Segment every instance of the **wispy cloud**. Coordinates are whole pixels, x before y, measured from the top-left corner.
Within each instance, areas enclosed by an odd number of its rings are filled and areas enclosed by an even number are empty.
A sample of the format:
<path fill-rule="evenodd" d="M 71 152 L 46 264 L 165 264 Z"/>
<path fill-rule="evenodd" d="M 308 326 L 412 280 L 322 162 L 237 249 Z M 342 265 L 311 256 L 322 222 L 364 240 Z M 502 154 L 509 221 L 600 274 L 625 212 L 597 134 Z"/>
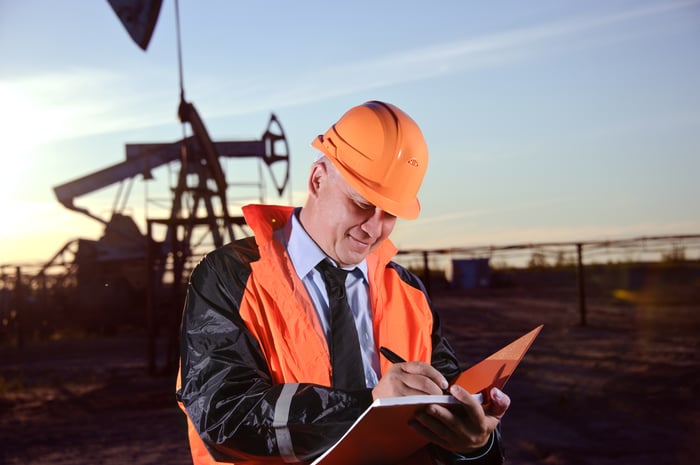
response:
<path fill-rule="evenodd" d="M 469 218 L 476 218 L 486 216 L 501 215 L 504 213 L 529 211 L 537 209 L 570 203 L 572 199 L 561 197 L 535 202 L 530 202 L 526 204 L 511 204 L 507 206 L 498 208 L 461 210 L 444 214 L 425 217 L 421 217 L 412 223 L 423 226 L 439 224 L 462 220 Z"/>
<path fill-rule="evenodd" d="M 235 113 L 301 104 L 409 82 L 426 80 L 461 72 L 521 62 L 569 47 L 572 39 L 577 38 L 599 47 L 603 45 L 601 37 L 593 33 L 637 20 L 692 8 L 700 4 L 698 0 L 649 4 L 630 9 L 605 14 L 567 18 L 554 22 L 523 28 L 501 31 L 491 34 L 417 48 L 341 65 L 330 65 L 299 76 L 293 81 L 285 74 L 283 86 L 271 81 L 259 86 L 260 93 L 240 92 L 230 89 L 243 103 Z M 216 115 L 231 114 L 230 106 L 220 106 Z M 616 40 L 614 35 L 607 40 Z"/>
<path fill-rule="evenodd" d="M 229 76 L 212 76 L 189 69 L 187 83 L 191 88 L 206 89 L 208 118 L 240 115 L 321 101 L 340 96 L 415 81 L 421 81 L 487 67 L 502 66 L 535 58 L 567 46 L 569 39 L 601 40 L 593 32 L 644 18 L 690 9 L 700 4 L 698 0 L 650 4 L 627 10 L 598 15 L 564 19 L 554 22 L 426 46 L 370 58 L 364 61 L 328 66 L 292 76 L 279 72 L 271 78 L 250 76 L 235 81 Z M 43 123 L 42 139 L 50 140 L 121 131 L 173 123 L 173 92 L 169 89 L 154 93 L 141 90 L 151 88 L 145 82 L 166 82 L 166 70 L 141 69 L 137 85 L 132 77 L 113 71 L 81 68 L 43 75 L 19 82 L 1 82 L 3 94 L 15 95 L 14 106 L 31 108 L 34 121 L 29 127 L 37 127 L 37 121 Z M 20 122 L 15 121 L 13 127 L 21 131 Z"/>

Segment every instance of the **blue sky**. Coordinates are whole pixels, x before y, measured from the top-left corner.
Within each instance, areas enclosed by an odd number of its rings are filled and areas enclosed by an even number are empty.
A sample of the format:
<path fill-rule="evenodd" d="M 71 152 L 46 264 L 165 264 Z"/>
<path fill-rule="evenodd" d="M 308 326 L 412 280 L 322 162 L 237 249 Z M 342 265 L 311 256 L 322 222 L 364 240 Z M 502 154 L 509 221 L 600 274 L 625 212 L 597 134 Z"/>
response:
<path fill-rule="evenodd" d="M 350 107 L 373 98 L 392 102 L 407 111 L 422 126 L 432 157 L 420 196 L 423 207 L 419 220 L 399 223 L 393 237 L 399 248 L 459 247 L 534 242 L 606 239 L 668 234 L 700 233 L 700 54 L 700 1 L 413 1 L 357 2 L 208 1 L 180 0 L 185 98 L 194 103 L 215 140 L 257 139 L 264 131 L 271 111 L 280 119 L 290 145 L 292 203 L 303 202 L 307 171 L 314 154 L 308 143 Z M 103 227 L 97 222 L 62 207 L 54 198 L 53 187 L 124 160 L 125 143 L 175 141 L 183 136 L 176 114 L 179 92 L 174 0 L 165 0 L 151 43 L 145 52 L 133 43 L 106 1 L 0 0 L 0 137 L 2 143 L 0 181 L 0 263 L 48 260 L 69 238 L 99 238 Z M 110 189 L 79 199 L 77 203 L 103 214 L 114 202 Z M 142 221 L 145 191 L 156 187 L 135 186 L 130 213 Z M 267 202 L 289 203 L 271 195 Z"/>

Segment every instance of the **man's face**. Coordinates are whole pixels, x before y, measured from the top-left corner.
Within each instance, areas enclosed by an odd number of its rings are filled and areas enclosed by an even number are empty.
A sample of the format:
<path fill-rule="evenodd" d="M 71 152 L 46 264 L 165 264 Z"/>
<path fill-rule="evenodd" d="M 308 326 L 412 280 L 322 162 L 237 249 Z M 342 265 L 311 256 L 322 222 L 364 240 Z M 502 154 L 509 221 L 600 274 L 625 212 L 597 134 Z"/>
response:
<path fill-rule="evenodd" d="M 359 263 L 386 238 L 390 235 L 396 223 L 396 217 L 387 213 L 371 204 L 352 188 L 331 166 L 327 168 L 327 181 L 321 185 L 318 198 L 319 234 L 314 238 L 322 249 L 341 266 L 351 266 Z"/>

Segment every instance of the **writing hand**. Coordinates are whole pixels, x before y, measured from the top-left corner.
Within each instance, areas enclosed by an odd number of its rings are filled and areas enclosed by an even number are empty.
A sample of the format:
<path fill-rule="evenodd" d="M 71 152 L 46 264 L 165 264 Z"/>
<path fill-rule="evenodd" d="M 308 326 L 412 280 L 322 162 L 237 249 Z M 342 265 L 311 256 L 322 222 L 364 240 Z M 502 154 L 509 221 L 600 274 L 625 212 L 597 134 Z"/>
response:
<path fill-rule="evenodd" d="M 416 416 L 413 427 L 432 442 L 447 450 L 460 453 L 469 453 L 484 447 L 510 405 L 510 398 L 496 387 L 491 389 L 487 403 L 482 405 L 469 393 L 458 385 L 452 385 L 449 392 L 461 403 L 456 408 L 437 405 L 430 405 Z"/>
<path fill-rule="evenodd" d="M 434 395 L 439 395 L 443 394 L 443 390 L 448 387 L 448 383 L 442 374 L 428 363 L 416 361 L 395 363 L 389 369 L 382 377 L 372 391 L 373 398 L 395 397 L 400 396 L 427 394 Z"/>

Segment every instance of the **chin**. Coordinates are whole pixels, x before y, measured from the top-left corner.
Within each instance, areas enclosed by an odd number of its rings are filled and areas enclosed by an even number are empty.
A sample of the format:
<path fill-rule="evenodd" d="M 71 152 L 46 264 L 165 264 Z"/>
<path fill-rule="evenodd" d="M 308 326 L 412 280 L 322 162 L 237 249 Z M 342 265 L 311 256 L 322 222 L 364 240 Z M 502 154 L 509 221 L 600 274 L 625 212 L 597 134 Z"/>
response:
<path fill-rule="evenodd" d="M 366 256 L 366 254 L 360 254 L 351 252 L 347 252 L 342 254 L 339 254 L 338 259 L 339 263 L 338 264 L 343 267 L 354 266 L 361 262 Z"/>

